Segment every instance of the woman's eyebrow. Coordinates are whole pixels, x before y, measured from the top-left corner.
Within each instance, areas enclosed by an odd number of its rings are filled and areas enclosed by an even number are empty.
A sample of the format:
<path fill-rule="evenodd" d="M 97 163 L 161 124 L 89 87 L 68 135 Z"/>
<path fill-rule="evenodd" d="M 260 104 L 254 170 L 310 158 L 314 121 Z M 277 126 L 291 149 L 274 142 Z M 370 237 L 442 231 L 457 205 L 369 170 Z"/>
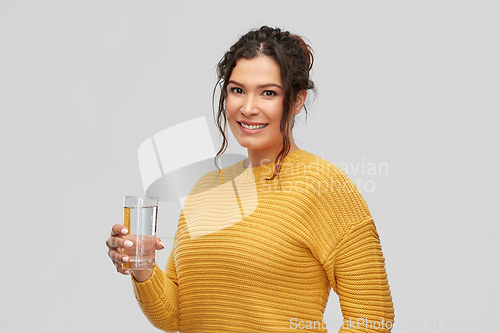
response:
<path fill-rule="evenodd" d="M 275 87 L 279 88 L 279 89 L 283 90 L 281 86 L 275 83 L 269 83 L 265 84 L 257 86 L 259 88 Z"/>
<path fill-rule="evenodd" d="M 244 85 L 238 82 L 233 80 L 229 80 L 228 82 L 228 86 L 230 84 L 232 84 L 243 87 Z"/>
<path fill-rule="evenodd" d="M 284 89 L 278 84 L 274 83 L 265 83 L 267 84 L 258 85 L 257 88 L 262 89 L 260 88 L 276 87 L 282 90 Z M 232 80 L 230 80 L 229 82 L 228 80 L 228 84 L 233 84 L 242 87 L 244 87 L 244 85 L 236 81 Z"/>

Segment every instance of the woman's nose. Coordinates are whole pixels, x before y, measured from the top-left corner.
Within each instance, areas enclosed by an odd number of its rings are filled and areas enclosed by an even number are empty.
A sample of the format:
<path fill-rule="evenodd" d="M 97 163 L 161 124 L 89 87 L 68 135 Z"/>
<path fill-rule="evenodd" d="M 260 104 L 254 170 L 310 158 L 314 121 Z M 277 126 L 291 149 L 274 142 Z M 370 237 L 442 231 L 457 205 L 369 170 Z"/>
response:
<path fill-rule="evenodd" d="M 254 114 L 259 114 L 260 112 L 257 101 L 252 97 L 250 96 L 246 98 L 245 99 L 241 108 L 242 113 L 246 116 L 250 116 Z"/>

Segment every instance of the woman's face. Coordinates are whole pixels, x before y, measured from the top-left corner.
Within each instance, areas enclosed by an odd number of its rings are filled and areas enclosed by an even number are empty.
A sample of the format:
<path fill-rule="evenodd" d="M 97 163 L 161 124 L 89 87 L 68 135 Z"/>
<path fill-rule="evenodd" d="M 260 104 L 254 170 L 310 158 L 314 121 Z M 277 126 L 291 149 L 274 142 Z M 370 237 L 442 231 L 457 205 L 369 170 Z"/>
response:
<path fill-rule="evenodd" d="M 280 131 L 280 125 L 283 108 L 284 93 L 281 83 L 280 68 L 273 59 L 267 56 L 260 56 L 250 59 L 241 58 L 237 61 L 228 82 L 227 89 L 227 97 L 225 106 L 229 125 L 234 136 L 241 146 L 251 149 L 261 150 L 264 154 L 275 154 L 282 144 L 282 139 Z M 265 127 L 256 129 L 244 128 L 244 124 L 265 125 Z"/>

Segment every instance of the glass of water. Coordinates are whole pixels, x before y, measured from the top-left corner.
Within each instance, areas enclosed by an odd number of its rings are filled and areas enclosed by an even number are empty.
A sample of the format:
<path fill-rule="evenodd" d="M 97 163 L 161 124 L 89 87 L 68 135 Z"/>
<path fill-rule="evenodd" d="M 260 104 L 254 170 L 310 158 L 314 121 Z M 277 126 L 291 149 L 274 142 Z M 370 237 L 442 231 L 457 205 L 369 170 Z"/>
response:
<path fill-rule="evenodd" d="M 133 243 L 133 247 L 124 248 L 124 254 L 129 257 L 129 262 L 122 266 L 131 270 L 150 270 L 154 269 L 155 255 L 156 231 L 157 223 L 158 201 L 158 197 L 132 196 L 126 196 L 124 199 L 124 225 L 128 230 L 128 234 L 124 236 L 125 240 L 129 240 Z"/>

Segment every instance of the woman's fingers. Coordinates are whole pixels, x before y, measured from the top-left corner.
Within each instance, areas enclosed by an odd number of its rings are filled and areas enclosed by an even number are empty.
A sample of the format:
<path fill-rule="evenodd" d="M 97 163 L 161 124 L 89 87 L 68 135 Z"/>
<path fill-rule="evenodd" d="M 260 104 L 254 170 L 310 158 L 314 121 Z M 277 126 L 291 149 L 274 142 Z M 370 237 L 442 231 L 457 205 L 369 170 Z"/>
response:
<path fill-rule="evenodd" d="M 124 244 L 125 240 L 122 237 L 128 234 L 128 230 L 124 226 L 119 224 L 115 224 L 112 228 L 110 237 L 106 242 L 106 244 L 110 249 L 120 247 L 124 248 Z"/>
<path fill-rule="evenodd" d="M 114 262 L 117 272 L 121 274 L 128 275 L 130 274 L 130 270 L 128 269 L 123 268 L 123 264 L 115 262 Z"/>
<path fill-rule="evenodd" d="M 124 236 L 128 234 L 127 228 L 120 224 L 115 224 L 112 228 L 111 235 L 106 242 L 108 249 L 108 255 L 112 261 L 116 268 L 117 272 L 122 274 L 129 275 L 130 273 L 130 269 L 124 268 L 123 264 L 129 262 L 130 258 L 123 253 L 123 248 L 133 247 L 133 242 L 129 240 L 125 240 Z M 160 238 L 156 237 L 155 246 L 156 250 L 161 250 L 165 248 L 164 244 L 162 243 Z"/>
<path fill-rule="evenodd" d="M 107 247 L 111 250 L 114 249 L 123 248 L 127 248 L 132 246 L 133 245 L 132 241 L 123 239 L 124 238 L 113 236 L 111 236 L 106 242 Z"/>
<path fill-rule="evenodd" d="M 116 268 L 117 272 L 128 275 L 129 273 L 130 275 L 130 270 L 128 269 L 123 268 L 123 264 L 129 262 L 130 258 L 122 253 L 122 248 L 117 248 L 113 250 L 110 249 L 108 252 L 108 255 L 112 261 Z"/>
<path fill-rule="evenodd" d="M 112 227 L 111 236 L 122 236 L 127 235 L 128 232 L 127 228 L 120 224 L 116 224 Z"/>
<path fill-rule="evenodd" d="M 155 243 L 156 250 L 161 250 L 165 248 L 164 244 L 162 243 L 160 238 L 156 237 L 156 245 Z"/>
<path fill-rule="evenodd" d="M 123 254 L 123 248 L 113 248 L 108 251 L 108 255 L 113 262 L 126 263 L 130 260 L 129 259 L 127 255 Z"/>
<path fill-rule="evenodd" d="M 111 235 L 106 242 L 108 249 L 108 255 L 112 261 L 116 268 L 117 272 L 127 275 L 130 274 L 130 270 L 123 268 L 123 264 L 129 262 L 129 257 L 123 254 L 123 248 L 130 247 L 134 244 L 130 241 L 124 239 L 123 236 L 127 234 L 128 230 L 124 226 L 119 224 L 115 224 L 112 228 Z"/>

